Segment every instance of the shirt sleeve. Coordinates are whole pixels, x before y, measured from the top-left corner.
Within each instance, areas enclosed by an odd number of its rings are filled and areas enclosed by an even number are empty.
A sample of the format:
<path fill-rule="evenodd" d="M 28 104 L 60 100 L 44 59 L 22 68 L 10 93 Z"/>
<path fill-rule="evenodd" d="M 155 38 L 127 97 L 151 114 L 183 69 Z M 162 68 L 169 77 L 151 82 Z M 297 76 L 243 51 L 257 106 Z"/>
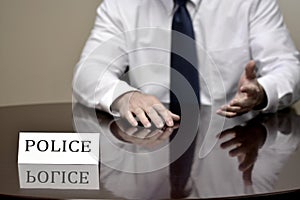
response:
<path fill-rule="evenodd" d="M 268 100 L 268 104 L 263 110 L 263 112 L 274 112 L 292 104 L 299 98 L 300 71 L 299 58 L 299 53 L 296 48 L 283 21 L 283 17 L 279 9 L 278 1 L 274 0 L 257 0 L 252 6 L 250 14 L 250 21 L 249 25 L 250 35 L 250 43 L 252 58 L 256 61 L 258 69 L 258 81 L 265 90 Z"/>
<path fill-rule="evenodd" d="M 126 50 L 126 39 L 124 30 L 120 16 L 119 16 L 117 0 L 104 0 L 97 10 L 97 15 L 94 27 L 88 40 L 84 48 L 79 62 L 76 67 L 73 80 L 73 95 L 79 102 L 87 106 L 99 109 L 107 112 L 113 114 L 110 107 L 114 100 L 123 94 L 131 91 L 135 91 L 138 89 L 132 87 L 125 82 L 120 80 L 120 78 L 124 73 L 128 65 L 128 58 Z"/>

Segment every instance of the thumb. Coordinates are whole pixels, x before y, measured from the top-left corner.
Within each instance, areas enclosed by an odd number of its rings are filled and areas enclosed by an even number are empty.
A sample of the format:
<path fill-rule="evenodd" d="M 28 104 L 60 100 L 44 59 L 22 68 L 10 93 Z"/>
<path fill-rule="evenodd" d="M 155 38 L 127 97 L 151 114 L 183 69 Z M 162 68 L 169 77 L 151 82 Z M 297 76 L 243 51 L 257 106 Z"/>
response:
<path fill-rule="evenodd" d="M 247 79 L 251 80 L 256 78 L 256 73 L 255 71 L 256 65 L 255 61 L 251 60 L 247 65 L 245 69 L 245 74 Z"/>

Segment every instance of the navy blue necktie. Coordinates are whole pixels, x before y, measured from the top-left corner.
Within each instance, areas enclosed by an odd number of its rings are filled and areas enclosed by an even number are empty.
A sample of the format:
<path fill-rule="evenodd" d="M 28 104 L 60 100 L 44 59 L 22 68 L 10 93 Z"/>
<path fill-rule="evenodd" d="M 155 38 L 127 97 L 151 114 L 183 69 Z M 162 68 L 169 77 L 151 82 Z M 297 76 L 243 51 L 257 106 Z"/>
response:
<path fill-rule="evenodd" d="M 172 28 L 172 35 L 171 58 L 171 83 L 170 87 L 171 91 L 170 98 L 170 110 L 175 113 L 180 115 L 181 113 L 180 107 L 190 104 L 196 104 L 200 105 L 200 88 L 199 77 L 197 68 L 198 64 L 197 55 L 196 45 L 194 40 L 195 38 L 193 26 L 191 18 L 188 11 L 186 7 L 187 0 L 174 0 L 177 6 L 177 9 L 173 17 Z M 188 85 L 183 83 L 187 81 L 191 86 L 185 87 Z M 179 72 L 181 78 L 177 76 Z M 193 99 L 192 96 L 197 98 Z"/>

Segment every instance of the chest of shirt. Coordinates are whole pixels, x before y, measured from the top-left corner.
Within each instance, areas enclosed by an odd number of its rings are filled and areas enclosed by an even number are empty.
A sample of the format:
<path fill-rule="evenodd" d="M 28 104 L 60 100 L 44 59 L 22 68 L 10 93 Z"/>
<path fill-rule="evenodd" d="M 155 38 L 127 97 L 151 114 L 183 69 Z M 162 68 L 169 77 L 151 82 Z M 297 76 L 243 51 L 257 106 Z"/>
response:
<path fill-rule="evenodd" d="M 203 0 L 199 7 L 188 6 L 193 22 L 196 40 L 199 62 L 200 73 L 206 78 L 205 83 L 213 85 L 219 79 L 213 78 L 221 76 L 226 82 L 225 88 L 231 88 L 236 86 L 236 80 L 242 73 L 251 56 L 249 45 L 249 5 L 239 0 L 225 0 L 226 4 L 219 0 Z M 126 44 L 129 60 L 129 65 L 131 69 L 138 70 L 146 74 L 142 77 L 148 77 L 150 73 L 155 76 L 158 80 L 163 80 L 167 83 L 169 79 L 170 54 L 172 30 L 173 8 L 166 8 L 166 4 L 162 4 L 162 0 L 154 0 L 152 1 L 140 1 L 140 3 L 136 3 L 134 8 L 129 11 L 123 11 L 122 18 L 122 27 L 124 28 L 126 37 Z M 217 88 L 212 85 L 211 88 Z"/>
<path fill-rule="evenodd" d="M 216 51 L 228 50 L 248 45 L 249 41 L 249 20 L 251 6 L 249 1 L 233 0 L 202 0 L 201 4 L 197 5 L 189 3 L 187 7 L 193 21 L 195 36 L 197 43 L 204 49 L 209 52 Z M 120 11 L 121 22 L 124 31 L 129 31 L 128 44 L 141 45 L 141 47 L 154 46 L 159 43 L 158 47 L 165 47 L 167 50 L 170 46 L 170 40 L 174 7 L 171 0 L 139 0 L 129 5 L 128 10 L 124 9 Z M 167 32 L 162 35 L 162 31 Z M 135 31 L 142 29 L 144 31 Z"/>

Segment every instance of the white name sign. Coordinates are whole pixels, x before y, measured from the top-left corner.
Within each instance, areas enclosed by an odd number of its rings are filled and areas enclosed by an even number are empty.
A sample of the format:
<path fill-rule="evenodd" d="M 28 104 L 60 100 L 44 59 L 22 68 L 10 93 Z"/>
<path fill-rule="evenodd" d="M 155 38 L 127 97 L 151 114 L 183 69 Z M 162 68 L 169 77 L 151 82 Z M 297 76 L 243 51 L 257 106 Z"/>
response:
<path fill-rule="evenodd" d="M 21 132 L 19 135 L 19 142 L 18 163 L 21 164 L 87 164 L 98 165 L 99 157 L 99 133 L 27 133 Z"/>

